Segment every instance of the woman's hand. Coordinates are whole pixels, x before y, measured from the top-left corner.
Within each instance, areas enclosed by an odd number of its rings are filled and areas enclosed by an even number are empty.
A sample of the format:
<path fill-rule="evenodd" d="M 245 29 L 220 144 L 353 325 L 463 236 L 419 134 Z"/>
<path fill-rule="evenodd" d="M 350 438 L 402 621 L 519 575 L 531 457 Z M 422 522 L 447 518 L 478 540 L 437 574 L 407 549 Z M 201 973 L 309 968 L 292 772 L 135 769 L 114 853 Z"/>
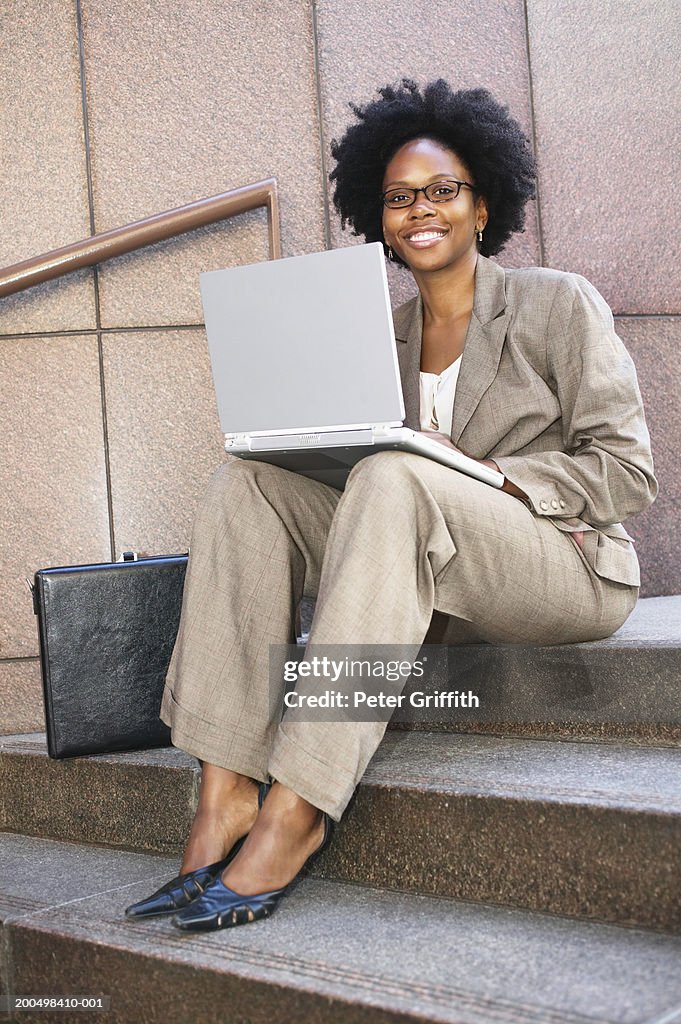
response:
<path fill-rule="evenodd" d="M 452 443 L 449 437 L 439 432 L 433 431 L 420 431 L 420 433 L 464 455 L 469 458 L 473 458 Z M 505 478 L 502 488 L 502 490 L 526 502 L 529 500 L 527 495 L 522 490 Z M 476 461 L 500 473 L 501 471 L 496 463 L 490 459 L 473 459 Z"/>
<path fill-rule="evenodd" d="M 422 435 L 438 442 L 449 448 L 462 454 L 465 454 L 453 444 L 448 436 L 440 432 L 434 431 L 427 431 L 423 430 L 418 432 L 422 434 Z"/>
<path fill-rule="evenodd" d="M 473 458 L 452 443 L 449 437 L 442 433 L 434 431 L 422 431 L 420 433 L 469 458 Z M 505 477 L 502 490 L 526 502 L 529 502 L 528 495 Z M 583 543 L 584 531 L 575 531 L 569 534 L 573 540 L 580 549 L 583 549 Z M 500 473 L 501 471 L 496 463 L 491 459 L 480 460 L 475 458 L 474 460 Z"/>

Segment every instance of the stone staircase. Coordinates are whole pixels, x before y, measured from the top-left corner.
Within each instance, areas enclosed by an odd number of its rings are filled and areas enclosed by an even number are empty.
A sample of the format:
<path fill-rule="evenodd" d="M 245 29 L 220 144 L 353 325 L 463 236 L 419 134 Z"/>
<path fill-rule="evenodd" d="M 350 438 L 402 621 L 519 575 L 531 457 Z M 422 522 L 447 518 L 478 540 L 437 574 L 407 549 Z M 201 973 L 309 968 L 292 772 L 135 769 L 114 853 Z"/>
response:
<path fill-rule="evenodd" d="M 485 719 L 462 722 L 446 709 L 435 725 L 391 728 L 373 760 L 329 849 L 269 921 L 207 935 L 181 934 L 167 920 L 125 921 L 122 910 L 175 873 L 199 786 L 197 762 L 180 751 L 167 749 L 55 761 L 48 759 L 42 734 L 0 737 L 0 994 L 111 996 L 111 1010 L 84 1017 L 105 1022 L 272 1024 L 295 1022 L 444 1022 L 476 1024 L 674 1024 L 681 1014 L 681 597 L 643 600 L 623 630 L 607 641 L 561 648 L 529 649 L 477 647 L 461 649 L 456 678 L 484 695 Z M 81 1021 L 81 1013 L 23 1011 L 5 1020 Z"/>

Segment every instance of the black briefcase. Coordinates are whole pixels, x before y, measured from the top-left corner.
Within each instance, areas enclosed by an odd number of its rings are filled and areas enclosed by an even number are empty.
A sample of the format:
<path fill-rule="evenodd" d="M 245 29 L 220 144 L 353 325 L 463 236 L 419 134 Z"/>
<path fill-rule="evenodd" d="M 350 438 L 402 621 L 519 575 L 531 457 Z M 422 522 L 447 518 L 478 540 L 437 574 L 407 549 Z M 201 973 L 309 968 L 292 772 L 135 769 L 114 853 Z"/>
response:
<path fill-rule="evenodd" d="M 158 718 L 164 682 L 179 624 L 187 554 L 137 559 L 127 552 L 122 562 L 44 569 L 36 572 L 33 590 L 34 610 L 38 618 L 48 753 L 54 758 L 170 745 L 170 729 Z"/>

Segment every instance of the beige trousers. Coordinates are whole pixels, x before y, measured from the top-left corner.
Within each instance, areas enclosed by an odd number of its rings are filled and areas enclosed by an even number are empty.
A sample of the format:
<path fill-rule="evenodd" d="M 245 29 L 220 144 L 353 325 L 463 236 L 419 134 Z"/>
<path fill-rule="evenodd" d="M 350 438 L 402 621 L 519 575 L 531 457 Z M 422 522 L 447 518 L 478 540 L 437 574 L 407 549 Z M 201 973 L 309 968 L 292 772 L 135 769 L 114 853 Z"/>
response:
<path fill-rule="evenodd" d="M 467 626 L 467 640 L 544 644 L 592 640 L 612 634 L 635 606 L 638 590 L 597 576 L 571 537 L 509 495 L 422 457 L 387 451 L 363 460 L 353 469 L 344 492 L 263 463 L 231 459 L 216 472 L 199 507 L 194 524 L 179 633 L 166 681 L 160 718 L 172 728 L 172 744 L 204 760 L 264 781 L 269 774 L 338 820 L 386 730 L 385 722 L 295 722 L 273 715 L 270 697 L 269 645 L 292 642 L 295 611 L 302 595 L 317 597 L 309 644 L 422 644 L 435 609 Z"/>

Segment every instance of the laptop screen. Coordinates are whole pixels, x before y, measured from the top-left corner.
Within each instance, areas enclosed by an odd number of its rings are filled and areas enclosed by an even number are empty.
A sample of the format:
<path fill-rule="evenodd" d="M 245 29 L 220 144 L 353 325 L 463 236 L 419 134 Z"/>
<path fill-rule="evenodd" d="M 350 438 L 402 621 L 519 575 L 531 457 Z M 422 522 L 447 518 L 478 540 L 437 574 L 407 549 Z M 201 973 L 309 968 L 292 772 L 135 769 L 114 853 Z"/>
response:
<path fill-rule="evenodd" d="M 374 243 L 205 273 L 199 277 L 221 428 L 226 433 L 313 430 L 380 423 L 402 423 L 404 414 L 382 244 Z"/>

